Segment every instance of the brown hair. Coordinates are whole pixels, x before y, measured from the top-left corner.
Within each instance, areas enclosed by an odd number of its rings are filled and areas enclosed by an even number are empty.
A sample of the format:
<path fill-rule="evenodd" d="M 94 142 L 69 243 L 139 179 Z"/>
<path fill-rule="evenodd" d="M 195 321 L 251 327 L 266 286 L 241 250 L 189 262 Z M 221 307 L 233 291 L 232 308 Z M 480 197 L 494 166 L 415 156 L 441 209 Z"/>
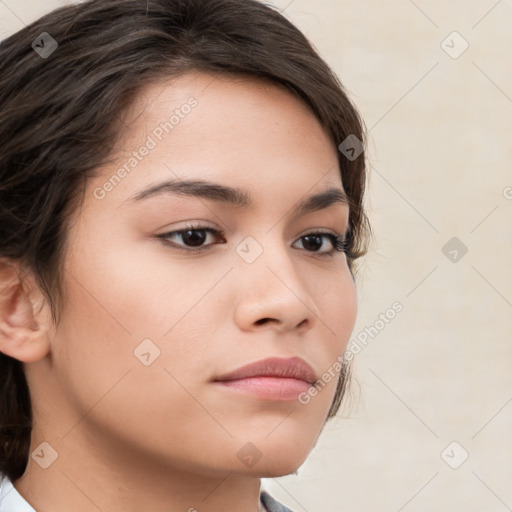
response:
<path fill-rule="evenodd" d="M 80 205 L 80 194 L 87 178 L 110 158 L 114 143 L 120 132 L 120 116 L 132 103 L 140 89 L 152 82 L 194 70 L 212 73 L 233 73 L 266 79 L 285 86 L 309 106 L 337 146 L 351 134 L 364 143 L 363 123 L 339 81 L 300 31 L 275 9 L 255 0 L 91 0 L 57 9 L 0 42 L 0 245 L 0 258 L 18 262 L 22 268 L 32 271 L 51 308 L 54 321 L 58 323 L 62 300 L 62 265 L 69 217 Z M 28 462 L 32 421 L 30 395 L 21 362 L 0 352 L 0 471 L 13 481 L 22 476 Z M 350 211 L 347 261 L 353 278 L 355 260 L 366 253 L 371 229 L 363 207 L 366 178 L 365 151 L 354 160 L 339 152 L 342 184 L 349 198 Z M 335 397 L 327 417 L 332 418 L 339 408 L 349 380 L 350 366 L 346 363 L 341 370 Z M 44 59 L 31 45 L 39 40 L 39 48 L 51 48 L 40 42 L 43 32 L 49 33 L 59 46 Z"/>

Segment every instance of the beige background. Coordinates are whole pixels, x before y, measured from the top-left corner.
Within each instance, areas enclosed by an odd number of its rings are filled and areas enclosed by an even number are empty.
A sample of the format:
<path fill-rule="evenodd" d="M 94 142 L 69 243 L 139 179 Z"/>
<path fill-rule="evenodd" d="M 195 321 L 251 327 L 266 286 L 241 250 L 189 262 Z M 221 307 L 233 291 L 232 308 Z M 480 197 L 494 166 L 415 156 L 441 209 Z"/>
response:
<path fill-rule="evenodd" d="M 296 475 L 263 481 L 266 488 L 297 512 L 378 511 L 417 511 L 448 510 L 470 512 L 512 510 L 512 304 L 512 169 L 512 54 L 512 0 L 471 0 L 447 2 L 439 0 L 275 0 L 275 4 L 306 34 L 338 74 L 363 115 L 369 131 L 369 163 L 372 167 L 367 204 L 376 237 L 359 277 L 359 315 L 352 339 L 370 327 L 398 300 L 404 309 L 383 328 L 376 328 L 355 360 L 354 400 L 326 428 L 312 454 Z M 0 37 L 4 37 L 65 1 L 0 0 Z M 454 236 L 468 251 L 454 263 L 441 250 Z M 470 456 L 457 470 L 449 466 L 458 464 L 466 451 Z M 459 57 L 465 41 L 470 45 Z"/>

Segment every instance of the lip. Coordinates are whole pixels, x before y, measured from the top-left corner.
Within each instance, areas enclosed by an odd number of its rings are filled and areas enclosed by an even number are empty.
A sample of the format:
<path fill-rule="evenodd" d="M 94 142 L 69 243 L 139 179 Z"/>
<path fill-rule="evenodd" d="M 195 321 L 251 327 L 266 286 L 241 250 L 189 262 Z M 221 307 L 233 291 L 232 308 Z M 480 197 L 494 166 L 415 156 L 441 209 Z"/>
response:
<path fill-rule="evenodd" d="M 223 382 L 254 378 L 255 377 L 267 377 L 280 378 L 284 380 L 294 379 L 303 381 L 311 385 L 315 383 L 318 379 L 313 368 L 300 357 L 283 358 L 271 357 L 248 364 L 228 373 L 214 379 L 217 382 Z"/>
<path fill-rule="evenodd" d="M 282 401 L 292 401 L 297 400 L 300 394 L 308 391 L 312 385 L 306 381 L 298 379 L 278 377 L 260 376 L 224 381 L 218 381 L 214 383 L 220 388 L 229 392 L 240 393 L 244 396 L 248 394 L 259 399 L 275 402 Z"/>

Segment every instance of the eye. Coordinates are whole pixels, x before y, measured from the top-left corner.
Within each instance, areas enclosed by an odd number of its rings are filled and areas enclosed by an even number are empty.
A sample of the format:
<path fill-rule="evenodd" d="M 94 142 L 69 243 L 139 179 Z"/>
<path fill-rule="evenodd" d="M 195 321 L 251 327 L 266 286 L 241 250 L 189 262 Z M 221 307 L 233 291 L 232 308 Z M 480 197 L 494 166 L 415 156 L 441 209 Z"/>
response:
<path fill-rule="evenodd" d="M 325 256 L 332 256 L 336 252 L 346 252 L 346 242 L 343 236 L 337 234 L 322 232 L 313 232 L 302 236 L 297 240 L 302 242 L 302 246 L 309 252 L 313 252 Z M 331 248 L 326 250 L 321 250 L 325 245 L 324 243 L 326 239 L 329 241 Z"/>
<path fill-rule="evenodd" d="M 214 243 L 206 243 L 209 236 L 215 239 L 224 239 L 224 232 L 216 229 L 204 226 L 187 226 L 186 229 L 177 230 L 157 235 L 164 243 L 180 250 L 199 253 L 204 251 Z M 302 247 L 299 247 L 309 252 L 318 254 L 322 256 L 331 256 L 338 252 L 347 252 L 346 241 L 342 235 L 326 232 L 312 232 L 300 237 L 295 243 L 300 242 Z"/>
<path fill-rule="evenodd" d="M 208 239 L 208 235 L 214 235 L 218 238 L 225 236 L 223 232 L 212 228 L 200 226 L 190 226 L 185 229 L 169 232 L 158 235 L 165 243 L 187 251 L 197 252 L 208 247 L 212 243 L 204 245 L 205 241 Z M 170 240 L 181 240 L 184 244 L 179 244 Z"/>

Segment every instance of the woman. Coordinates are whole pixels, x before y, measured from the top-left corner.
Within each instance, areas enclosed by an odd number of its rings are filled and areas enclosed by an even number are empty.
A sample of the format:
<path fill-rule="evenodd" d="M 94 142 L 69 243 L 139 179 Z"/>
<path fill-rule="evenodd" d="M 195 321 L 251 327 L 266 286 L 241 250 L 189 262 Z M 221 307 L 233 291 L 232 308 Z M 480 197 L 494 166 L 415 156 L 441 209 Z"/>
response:
<path fill-rule="evenodd" d="M 54 11 L 0 43 L 0 298 L 0 436 L 1 510 L 104 511 L 289 511 L 262 489 L 260 479 L 292 474 L 305 461 L 326 422 L 336 414 L 349 382 L 350 363 L 343 355 L 356 319 L 355 260 L 365 254 L 370 228 L 363 206 L 365 175 L 362 121 L 337 79 L 301 33 L 276 10 L 253 0 L 93 0 Z"/>

